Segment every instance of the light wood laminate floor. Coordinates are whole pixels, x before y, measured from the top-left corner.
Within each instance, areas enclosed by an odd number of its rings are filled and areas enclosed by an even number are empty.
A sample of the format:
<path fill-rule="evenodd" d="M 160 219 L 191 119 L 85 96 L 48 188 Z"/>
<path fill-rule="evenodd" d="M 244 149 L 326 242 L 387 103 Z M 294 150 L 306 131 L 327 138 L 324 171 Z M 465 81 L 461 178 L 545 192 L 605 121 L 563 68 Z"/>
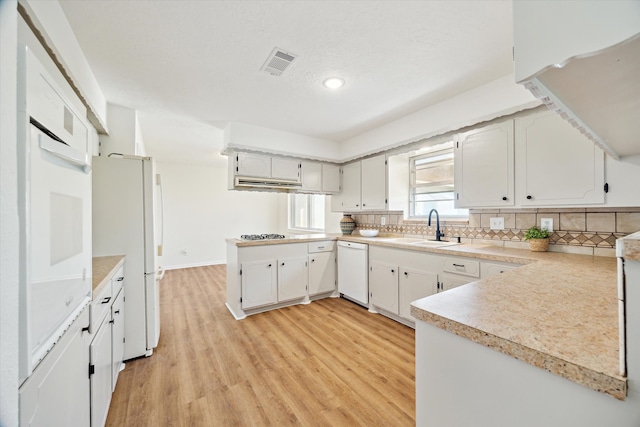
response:
<path fill-rule="evenodd" d="M 261 426 L 265 425 L 338 426 L 415 426 L 415 376 L 414 333 L 412 329 L 339 298 L 331 298 L 251 316 L 236 322 L 225 306 L 225 265 L 168 271 L 161 283 L 161 334 L 159 346 L 151 357 L 129 361 L 120 375 L 110 408 L 107 426 Z"/>

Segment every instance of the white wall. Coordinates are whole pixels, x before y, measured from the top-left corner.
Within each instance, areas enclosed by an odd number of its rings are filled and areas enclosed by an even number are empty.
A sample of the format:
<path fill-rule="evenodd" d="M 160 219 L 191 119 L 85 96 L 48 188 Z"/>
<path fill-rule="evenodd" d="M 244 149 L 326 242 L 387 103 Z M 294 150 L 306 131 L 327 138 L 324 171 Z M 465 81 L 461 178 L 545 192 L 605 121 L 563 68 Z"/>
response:
<path fill-rule="evenodd" d="M 111 153 L 116 153 L 134 155 L 136 154 L 136 138 L 138 130 L 137 128 L 136 111 L 125 107 L 109 103 L 107 108 L 109 120 L 108 124 L 109 128 L 109 135 L 99 135 L 100 145 L 100 155 L 107 156 Z"/>
<path fill-rule="evenodd" d="M 218 155 L 217 159 L 207 164 L 192 164 L 157 161 L 158 172 L 162 175 L 164 198 L 164 241 L 163 256 L 160 263 L 168 269 L 194 266 L 226 263 L 226 238 L 238 237 L 242 234 L 277 232 L 279 224 L 279 202 L 286 195 L 271 193 L 227 191 L 227 168 L 226 157 Z"/>
<path fill-rule="evenodd" d="M 19 306 L 18 299 L 19 227 L 17 197 L 16 130 L 17 110 L 16 90 L 17 14 L 17 0 L 0 0 L 0 7 L 0 85 L 0 186 L 2 190 L 0 194 L 0 407 L 0 426 L 13 426 L 18 424 L 18 332 Z"/>

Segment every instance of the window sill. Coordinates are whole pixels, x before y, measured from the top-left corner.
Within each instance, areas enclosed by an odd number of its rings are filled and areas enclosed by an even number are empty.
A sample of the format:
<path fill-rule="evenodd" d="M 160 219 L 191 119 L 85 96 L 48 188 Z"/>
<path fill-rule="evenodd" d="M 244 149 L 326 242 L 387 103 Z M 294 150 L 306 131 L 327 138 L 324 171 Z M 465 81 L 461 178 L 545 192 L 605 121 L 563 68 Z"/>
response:
<path fill-rule="evenodd" d="M 440 216 L 440 222 L 443 223 L 450 224 L 469 225 L 469 218 L 444 217 Z M 403 220 L 403 224 L 420 224 L 428 222 L 428 218 L 419 218 L 416 217 Z"/>

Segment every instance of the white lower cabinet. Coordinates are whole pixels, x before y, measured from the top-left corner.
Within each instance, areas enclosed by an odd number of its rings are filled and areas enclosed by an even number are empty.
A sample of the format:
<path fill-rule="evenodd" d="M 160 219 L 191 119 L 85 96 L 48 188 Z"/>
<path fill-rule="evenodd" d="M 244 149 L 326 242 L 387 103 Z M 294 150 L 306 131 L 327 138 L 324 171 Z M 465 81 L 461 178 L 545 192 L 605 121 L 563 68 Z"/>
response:
<path fill-rule="evenodd" d="M 308 290 L 309 296 L 313 296 L 321 294 L 335 291 L 336 287 L 336 257 L 335 250 L 331 250 L 333 251 L 308 254 L 309 264 L 309 288 Z"/>
<path fill-rule="evenodd" d="M 114 392 L 119 374 L 123 367 L 125 330 L 124 307 L 124 291 L 121 290 L 115 300 L 111 308 L 112 318 L 111 316 L 112 360 L 112 390 Z"/>
<path fill-rule="evenodd" d="M 105 424 L 111 399 L 112 391 L 112 349 L 110 320 L 108 316 L 100 326 L 90 346 L 90 377 L 91 385 L 90 389 L 91 401 L 91 426 L 102 426 Z"/>
<path fill-rule="evenodd" d="M 427 272 L 414 269 L 401 268 L 399 278 L 399 315 L 404 318 L 414 320 L 416 319 L 410 314 L 410 306 L 411 302 L 438 292 L 438 274 L 431 272 Z"/>
<path fill-rule="evenodd" d="M 277 259 L 267 259 L 263 261 L 256 261 L 243 263 L 241 268 L 242 296 L 242 309 L 249 309 L 259 307 L 266 305 L 275 304 L 278 300 L 277 269 Z"/>
<path fill-rule="evenodd" d="M 278 302 L 282 302 L 296 299 L 303 298 L 307 295 L 308 279 L 308 266 L 307 255 L 301 257 L 278 259 Z"/>
<path fill-rule="evenodd" d="M 395 314 L 399 314 L 398 309 L 399 296 L 398 269 L 397 265 L 390 264 L 377 261 L 370 261 L 369 285 L 370 297 L 370 303 L 380 308 Z"/>
<path fill-rule="evenodd" d="M 87 368 L 89 364 L 89 334 L 87 329 L 90 322 L 88 306 L 71 325 L 52 349 L 34 370 L 32 374 L 19 388 L 19 413 L 21 426 L 88 426 L 90 422 L 90 409 L 89 378 L 87 374 Z"/>

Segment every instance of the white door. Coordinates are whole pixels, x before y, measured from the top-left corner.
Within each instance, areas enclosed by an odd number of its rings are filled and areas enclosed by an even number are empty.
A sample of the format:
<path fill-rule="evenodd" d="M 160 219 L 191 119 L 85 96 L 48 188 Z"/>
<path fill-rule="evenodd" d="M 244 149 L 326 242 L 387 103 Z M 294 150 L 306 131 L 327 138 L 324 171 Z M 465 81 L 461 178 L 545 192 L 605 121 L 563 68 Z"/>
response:
<path fill-rule="evenodd" d="M 438 292 L 438 274 L 427 272 L 404 268 L 400 268 L 399 287 L 400 302 L 399 313 L 401 316 L 410 320 L 416 320 L 410 313 L 410 303 Z"/>
<path fill-rule="evenodd" d="M 375 261 L 372 261 L 370 267 L 369 283 L 371 303 L 376 306 L 392 313 L 398 314 L 398 266 Z"/>
<path fill-rule="evenodd" d="M 91 382 L 91 426 L 102 426 L 105 424 L 112 394 L 112 368 L 111 327 L 108 316 L 98 330 L 90 346 L 90 356 L 93 373 L 90 378 Z"/>
<path fill-rule="evenodd" d="M 522 205 L 563 205 L 604 203 L 604 152 L 553 111 L 546 111 L 542 113 L 515 119 L 516 135 L 516 175 L 518 203 Z"/>
<path fill-rule="evenodd" d="M 283 179 L 287 180 L 300 181 L 300 161 L 296 159 L 285 158 L 277 157 L 272 157 L 271 162 L 271 177 L 275 179 Z"/>
<path fill-rule="evenodd" d="M 308 276 L 307 263 L 307 256 L 291 258 L 278 259 L 278 301 L 281 302 L 305 297 L 307 294 Z"/>
<path fill-rule="evenodd" d="M 124 291 L 121 290 L 115 300 L 111 308 L 112 330 L 112 391 L 115 391 L 118 376 L 123 364 L 124 356 Z"/>
<path fill-rule="evenodd" d="M 240 176 L 250 176 L 266 178 L 271 178 L 271 156 L 261 154 L 245 153 L 241 152 L 236 154 L 237 167 L 236 174 Z"/>
<path fill-rule="evenodd" d="M 385 210 L 387 207 L 387 164 L 385 155 L 381 155 L 374 157 L 361 160 L 361 188 L 362 210 Z"/>
<path fill-rule="evenodd" d="M 322 252 L 309 255 L 309 296 L 335 291 L 336 283 L 336 271 L 335 252 Z"/>
<path fill-rule="evenodd" d="M 504 122 L 473 130 L 459 135 L 454 152 L 454 182 L 456 194 L 455 208 L 477 207 L 514 206 L 514 150 L 513 119 Z"/>
<path fill-rule="evenodd" d="M 247 309 L 276 303 L 278 299 L 277 292 L 277 261 L 274 259 L 261 261 L 249 262 L 241 264 L 242 300 L 242 308 Z"/>

